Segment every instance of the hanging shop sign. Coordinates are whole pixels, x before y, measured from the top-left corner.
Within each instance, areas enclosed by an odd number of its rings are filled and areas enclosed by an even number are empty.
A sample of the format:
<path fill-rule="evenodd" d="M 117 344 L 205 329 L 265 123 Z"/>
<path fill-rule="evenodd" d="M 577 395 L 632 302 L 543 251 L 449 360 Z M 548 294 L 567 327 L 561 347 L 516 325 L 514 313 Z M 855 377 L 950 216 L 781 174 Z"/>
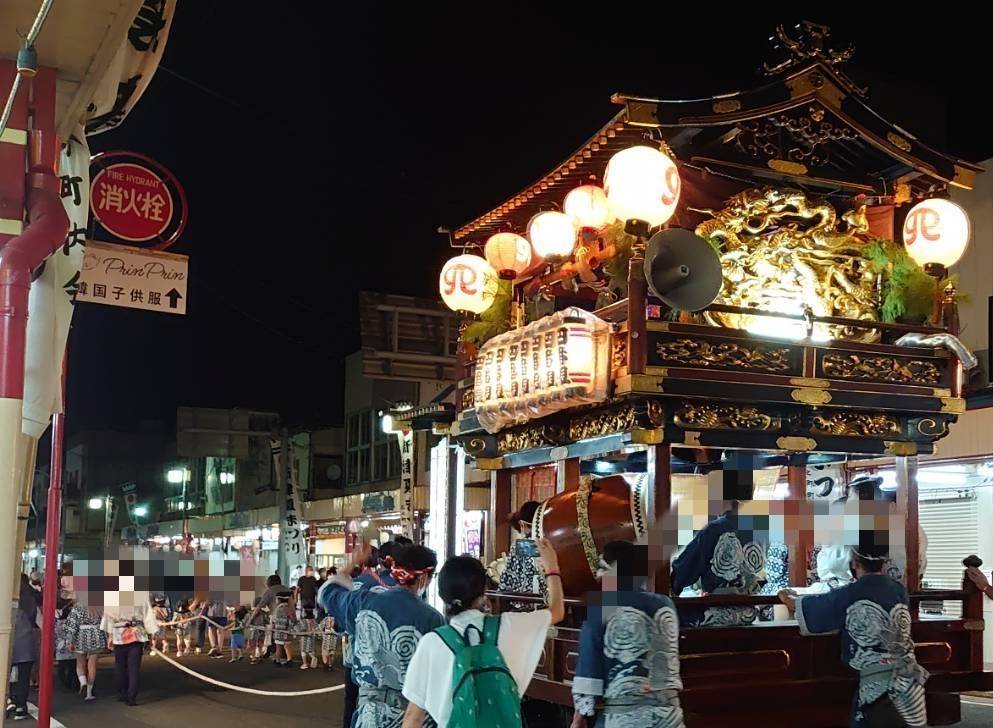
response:
<path fill-rule="evenodd" d="M 542 417 L 558 410 L 606 400 L 609 377 L 609 324 L 581 309 L 570 307 L 539 320 L 521 329 L 514 330 L 493 338 L 482 347 L 477 358 L 474 392 L 477 416 L 482 427 L 492 434 L 510 425 Z"/>
<path fill-rule="evenodd" d="M 112 151 L 98 154 L 91 158 L 90 210 L 94 220 L 102 231 L 117 241 L 155 250 L 166 250 L 178 239 L 186 225 L 188 212 L 185 193 L 178 181 L 168 169 L 142 154 L 123 151 Z"/>
<path fill-rule="evenodd" d="M 80 275 L 76 300 L 107 305 L 183 315 L 186 311 L 188 272 L 188 260 L 187 256 L 91 241 L 87 243 Z"/>
<path fill-rule="evenodd" d="M 371 514 L 391 512 L 396 509 L 396 503 L 393 494 L 382 492 L 365 495 L 362 500 L 362 512 L 365 514 Z"/>
<path fill-rule="evenodd" d="M 412 430 L 408 429 L 397 433 L 398 440 L 401 453 L 401 465 L 400 514 L 402 534 L 408 538 L 413 538 L 413 506 L 414 484 L 414 449 L 413 440 L 414 434 Z"/>

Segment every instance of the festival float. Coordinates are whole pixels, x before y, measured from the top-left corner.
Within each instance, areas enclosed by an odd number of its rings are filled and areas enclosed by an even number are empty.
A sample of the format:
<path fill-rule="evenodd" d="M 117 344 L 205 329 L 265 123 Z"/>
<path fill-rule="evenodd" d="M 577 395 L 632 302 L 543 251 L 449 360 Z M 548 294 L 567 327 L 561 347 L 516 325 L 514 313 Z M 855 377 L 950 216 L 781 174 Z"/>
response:
<path fill-rule="evenodd" d="M 959 692 L 993 689 L 993 674 L 982 672 L 982 594 L 966 579 L 961 590 L 923 590 L 918 558 L 917 456 L 931 453 L 965 408 L 965 374 L 976 361 L 958 340 L 956 281 L 947 273 L 969 243 L 969 217 L 947 197 L 953 187 L 970 188 L 980 168 L 936 150 L 873 111 L 862 88 L 841 69 L 853 52 L 830 50 L 827 28 L 809 23 L 776 33 L 784 59 L 764 69 L 768 79 L 757 89 L 701 99 L 673 101 L 616 94 L 619 111 L 573 155 L 499 206 L 454 231 L 452 244 L 463 249 L 440 273 L 440 293 L 451 308 L 465 312 L 455 407 L 393 414 L 400 426 L 433 427 L 462 448 L 452 468 L 492 471 L 487 554 L 494 558 L 508 549 L 512 483 L 521 472 L 554 466 L 560 491 L 538 508 L 532 526 L 558 549 L 569 607 L 565 622 L 554 629 L 528 696 L 569 707 L 586 591 L 598 589 L 595 575 L 604 543 L 617 538 L 659 544 L 654 590 L 669 594 L 671 541 L 662 523 L 676 511 L 672 483 L 716 469 L 741 469 L 754 481 L 782 478 L 781 500 L 796 519 L 814 519 L 807 493 L 813 467 L 877 458 L 895 459 L 917 659 L 926 670 L 929 724 L 942 725 L 959 721 Z M 689 726 L 845 726 L 858 677 L 841 662 L 837 636 L 801 636 L 795 623 L 772 621 L 740 626 L 684 628 L 681 633 L 682 703 Z M 789 583 L 806 587 L 815 531 L 808 524 L 789 540 Z M 779 603 L 774 594 L 675 596 L 677 605 L 766 607 Z M 930 617 L 917 609 L 921 602 L 961 602 L 961 617 Z M 541 596 L 493 592 L 500 608 L 521 608 Z"/>

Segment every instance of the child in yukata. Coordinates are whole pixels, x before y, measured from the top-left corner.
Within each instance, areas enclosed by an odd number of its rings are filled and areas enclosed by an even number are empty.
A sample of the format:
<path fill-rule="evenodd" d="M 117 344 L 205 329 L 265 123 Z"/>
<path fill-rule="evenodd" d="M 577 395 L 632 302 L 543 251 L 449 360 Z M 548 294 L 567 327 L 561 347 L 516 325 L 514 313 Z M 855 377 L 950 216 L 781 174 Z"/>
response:
<path fill-rule="evenodd" d="M 926 725 L 925 684 L 929 674 L 915 660 L 907 589 L 900 583 L 886 575 L 889 548 L 870 536 L 851 552 L 856 579 L 853 583 L 819 594 L 800 595 L 787 589 L 779 593 L 780 600 L 795 614 L 801 633 L 806 635 L 841 631 L 842 658 L 859 674 L 859 687 L 853 701 L 849 728 L 871 728 L 877 726 L 920 728 Z"/>
<path fill-rule="evenodd" d="M 595 728 L 685 728 L 678 694 L 682 687 L 678 650 L 679 624 L 674 603 L 666 596 L 646 591 L 645 584 L 650 567 L 646 547 L 616 540 L 605 545 L 600 571 L 602 588 L 598 602 L 590 600 L 585 621 L 581 629 L 578 664 L 572 687 L 575 709 L 572 728 L 587 728 L 599 698 L 606 706 L 595 723 Z"/>
<path fill-rule="evenodd" d="M 316 637 L 317 623 L 314 617 L 314 609 L 305 607 L 302 611 L 302 616 L 297 625 L 297 632 L 299 636 L 302 659 L 302 664 L 300 669 L 316 669 L 318 665 L 318 660 L 316 656 Z"/>
<path fill-rule="evenodd" d="M 191 653 L 193 649 L 192 642 L 192 622 L 188 621 L 193 617 L 189 599 L 182 599 L 178 602 L 173 616 L 175 623 L 173 628 L 175 637 L 176 649 L 176 656 L 181 657 Z"/>
<path fill-rule="evenodd" d="M 265 650 L 266 632 L 266 612 L 258 608 L 262 597 L 256 597 L 253 604 L 253 608 L 246 619 L 247 644 L 251 664 L 258 664 L 262 659 Z"/>
<path fill-rule="evenodd" d="M 66 591 L 61 591 L 58 596 L 56 606 L 56 614 L 55 631 L 57 671 L 61 681 L 68 690 L 75 690 L 78 686 L 75 669 L 76 655 L 69 647 L 68 634 L 68 617 L 73 608 L 73 602 Z"/>
<path fill-rule="evenodd" d="M 321 634 L 321 660 L 326 671 L 334 670 L 333 665 L 337 652 L 337 647 L 340 637 L 334 630 L 334 619 L 330 615 L 326 615 L 319 625 L 319 630 Z"/>
<path fill-rule="evenodd" d="M 152 609 L 156 619 L 160 626 L 158 631 L 151 638 L 151 645 L 153 650 L 158 650 L 164 654 L 167 653 L 168 642 L 166 628 L 164 625 L 172 621 L 173 613 L 171 609 L 167 606 L 165 596 L 161 595 L 156 595 L 153 599 Z"/>
<path fill-rule="evenodd" d="M 278 594 L 276 605 L 271 616 L 271 626 L 274 643 L 276 647 L 276 653 L 274 657 L 274 664 L 281 666 L 290 666 L 292 662 L 292 639 L 291 630 L 295 622 L 294 607 L 292 603 L 292 592 L 286 591 Z"/>

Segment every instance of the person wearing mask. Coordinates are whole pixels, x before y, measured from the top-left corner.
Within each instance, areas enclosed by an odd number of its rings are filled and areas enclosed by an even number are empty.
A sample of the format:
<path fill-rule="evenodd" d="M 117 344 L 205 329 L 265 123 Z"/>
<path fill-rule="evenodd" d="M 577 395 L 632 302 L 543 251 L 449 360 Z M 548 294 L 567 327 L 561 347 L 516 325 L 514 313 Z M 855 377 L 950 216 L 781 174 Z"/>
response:
<path fill-rule="evenodd" d="M 419 728 L 429 715 L 439 726 L 447 725 L 453 709 L 453 674 L 457 654 L 467 646 L 480 644 L 482 640 L 497 646 L 503 665 L 516 687 L 516 710 L 519 716 L 519 701 L 530 683 L 544 647 L 548 628 L 562 620 L 566 611 L 556 553 L 549 542 L 543 538 L 536 543 L 548 583 L 548 608 L 529 612 L 507 612 L 496 617 L 488 616 L 489 606 L 485 593 L 488 581 L 485 569 L 480 561 L 470 556 L 456 556 L 448 559 L 439 573 L 439 593 L 446 606 L 448 626 L 430 632 L 421 639 L 408 668 L 402 693 L 408 702 L 402 728 Z"/>
<path fill-rule="evenodd" d="M 925 683 L 929 675 L 916 661 L 912 636 L 908 594 L 904 585 L 884 573 L 890 556 L 884 538 L 878 538 L 874 532 L 861 532 L 859 548 L 852 550 L 852 568 L 856 578 L 854 582 L 822 594 L 799 595 L 790 590 L 780 591 L 779 598 L 796 617 L 801 634 L 808 635 L 840 631 L 842 659 L 859 674 L 859 687 L 854 698 L 849 728 L 873 728 L 877 726 L 919 728 L 926 726 Z"/>
<path fill-rule="evenodd" d="M 40 643 L 40 631 L 37 625 L 37 620 L 39 605 L 39 596 L 26 574 L 21 573 L 18 603 L 14 616 L 14 629 L 11 662 L 16 673 L 16 681 L 12 684 L 11 699 L 11 706 L 8 710 L 8 716 L 16 720 L 22 720 L 29 717 L 27 705 L 32 669 L 38 659 Z"/>
<path fill-rule="evenodd" d="M 436 553 L 422 546 L 408 545 L 395 551 L 392 575 L 398 586 L 385 590 L 356 588 L 348 575 L 353 569 L 348 568 L 325 584 L 318 598 L 339 629 L 344 629 L 352 641 L 352 678 L 359 688 L 357 706 L 350 723 L 353 727 L 371 725 L 387 728 L 400 726 L 407 705 L 402 690 L 409 663 L 418 643 L 423 635 L 444 624 L 443 616 L 421 599 L 437 565 Z M 370 548 L 361 546 L 353 555 L 352 567 L 368 563 Z"/>
<path fill-rule="evenodd" d="M 683 728 L 684 722 L 678 694 L 682 687 L 679 657 L 679 624 L 675 607 L 670 597 L 645 590 L 651 568 L 647 547 L 624 541 L 612 541 L 604 547 L 600 571 L 601 591 L 599 601 L 590 604 L 580 632 L 579 658 L 572 688 L 575 709 L 572 728 L 585 728 L 594 714 L 597 701 L 603 699 L 604 709 L 595 726 L 627 725 L 642 728 Z"/>
<path fill-rule="evenodd" d="M 532 538 L 532 522 L 540 504 L 535 501 L 528 501 L 510 518 L 513 528 L 521 535 L 508 556 L 506 565 L 500 577 L 499 587 L 501 591 L 524 593 L 544 593 L 544 580 L 543 575 L 535 563 L 535 550 Z"/>
<path fill-rule="evenodd" d="M 136 705 L 139 683 L 140 666 L 145 645 L 158 630 L 158 623 L 147 596 L 136 591 L 134 604 L 114 607 L 109 606 L 105 607 L 101 626 L 114 653 L 116 675 L 120 700 L 130 706 Z"/>

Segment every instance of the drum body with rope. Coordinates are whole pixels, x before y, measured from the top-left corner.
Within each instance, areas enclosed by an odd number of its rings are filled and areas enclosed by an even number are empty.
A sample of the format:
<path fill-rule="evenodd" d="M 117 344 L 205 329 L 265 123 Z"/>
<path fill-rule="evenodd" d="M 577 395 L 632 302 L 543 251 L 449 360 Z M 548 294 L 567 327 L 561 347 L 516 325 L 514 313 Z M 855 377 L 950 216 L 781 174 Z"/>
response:
<path fill-rule="evenodd" d="M 534 517 L 533 532 L 537 538 L 547 538 L 556 549 L 565 595 L 578 596 L 600 588 L 595 576 L 604 546 L 611 541 L 620 540 L 644 543 L 647 536 L 649 511 L 646 495 L 646 475 L 626 474 L 593 479 L 583 477 L 578 488 L 558 494 L 542 502 Z"/>

